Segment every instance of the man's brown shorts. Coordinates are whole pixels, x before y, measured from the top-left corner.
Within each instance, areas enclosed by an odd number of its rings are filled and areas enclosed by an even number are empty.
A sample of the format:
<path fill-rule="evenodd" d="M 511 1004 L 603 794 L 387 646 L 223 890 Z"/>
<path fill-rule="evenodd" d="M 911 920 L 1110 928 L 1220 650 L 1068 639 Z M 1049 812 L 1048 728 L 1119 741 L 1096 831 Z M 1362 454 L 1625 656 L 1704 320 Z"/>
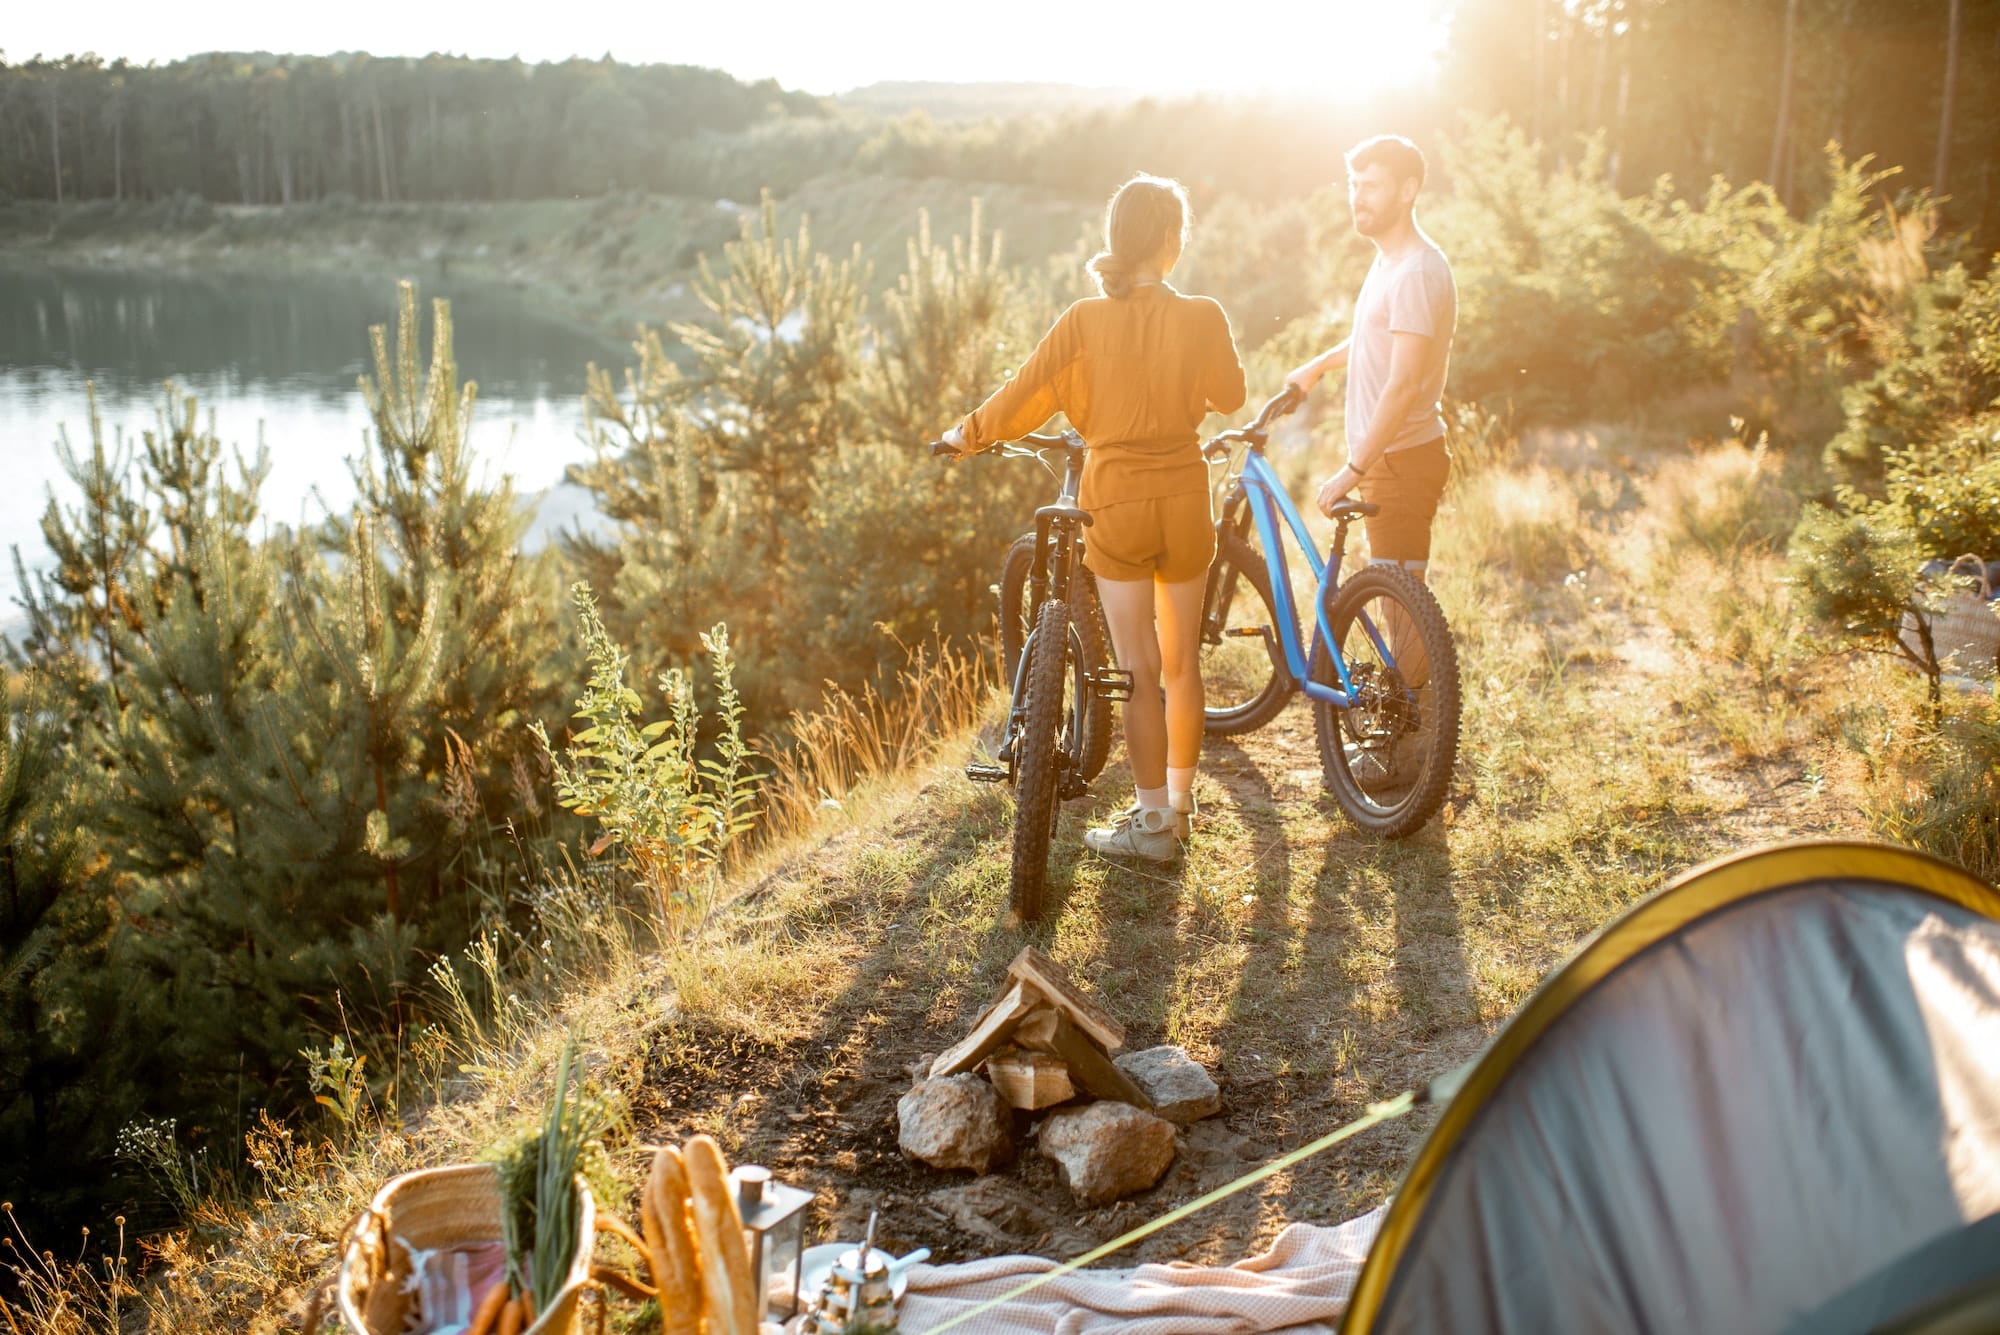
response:
<path fill-rule="evenodd" d="M 1362 500 L 1380 506 L 1380 512 L 1364 521 L 1372 561 L 1428 562 L 1432 525 L 1449 474 L 1450 458 L 1443 437 L 1424 444 L 1384 454 L 1370 466 L 1357 489 Z"/>
<path fill-rule="evenodd" d="M 1208 493 L 1204 490 L 1157 498 L 1120 502 L 1091 510 L 1093 524 L 1085 530 L 1085 566 L 1095 574 L 1108 580 L 1153 580 L 1177 584 L 1205 576 L 1216 550 Z"/>

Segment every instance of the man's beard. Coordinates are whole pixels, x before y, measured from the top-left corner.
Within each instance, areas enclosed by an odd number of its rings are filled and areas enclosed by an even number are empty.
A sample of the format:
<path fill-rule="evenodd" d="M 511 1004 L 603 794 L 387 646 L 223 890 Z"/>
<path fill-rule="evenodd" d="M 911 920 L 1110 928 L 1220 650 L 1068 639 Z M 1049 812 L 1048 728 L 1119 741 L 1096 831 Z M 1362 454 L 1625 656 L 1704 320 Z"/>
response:
<path fill-rule="evenodd" d="M 1372 239 L 1396 228 L 1405 219 L 1409 216 L 1410 210 L 1399 210 L 1381 214 L 1372 213 L 1364 214 L 1358 213 L 1354 215 L 1353 225 L 1357 234 Z"/>

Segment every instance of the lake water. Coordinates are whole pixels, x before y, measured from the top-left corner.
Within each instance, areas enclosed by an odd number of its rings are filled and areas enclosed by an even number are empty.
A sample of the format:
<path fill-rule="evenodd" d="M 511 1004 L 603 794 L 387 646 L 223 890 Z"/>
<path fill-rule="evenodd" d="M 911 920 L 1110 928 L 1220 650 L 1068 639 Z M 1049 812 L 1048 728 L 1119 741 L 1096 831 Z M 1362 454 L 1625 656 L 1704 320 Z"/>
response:
<path fill-rule="evenodd" d="M 309 520 L 352 499 L 347 459 L 360 450 L 369 421 L 356 381 L 369 367 L 368 326 L 394 322 L 395 291 L 392 283 L 320 274 L 282 277 L 0 267 L 0 529 L 0 555 L 17 547 L 31 568 L 48 561 L 38 523 L 51 491 L 66 504 L 77 496 L 61 469 L 55 443 L 64 431 L 79 450 L 88 450 L 86 383 L 94 381 L 107 444 L 120 432 L 132 443 L 155 422 L 164 380 L 196 395 L 224 442 L 252 454 L 262 435 L 272 466 L 263 493 L 265 515 L 282 522 Z M 538 493 L 558 482 L 566 464 L 583 459 L 581 399 L 587 363 L 624 365 L 630 348 L 552 316 L 511 291 L 432 281 L 420 285 L 428 349 L 428 300 L 435 295 L 451 298 L 459 374 L 479 383 L 470 442 L 481 467 L 511 474 L 522 493 Z M 13 620 L 11 558 L 0 569 L 0 627 Z M 576 508 L 576 496 L 557 496 L 538 519 L 541 532 Z"/>

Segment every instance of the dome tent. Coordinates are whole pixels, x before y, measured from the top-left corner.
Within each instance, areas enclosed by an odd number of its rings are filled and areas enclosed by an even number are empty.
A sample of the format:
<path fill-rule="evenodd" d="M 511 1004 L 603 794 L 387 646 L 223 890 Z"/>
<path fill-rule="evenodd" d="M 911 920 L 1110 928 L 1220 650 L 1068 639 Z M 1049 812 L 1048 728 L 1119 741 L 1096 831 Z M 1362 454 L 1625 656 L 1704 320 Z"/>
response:
<path fill-rule="evenodd" d="M 1587 1331 L 1928 1332 L 1994 1328 L 1979 1314 L 2000 1311 L 2000 892 L 1923 854 L 1870 844 L 1784 845 L 1725 859 L 1692 872 L 1632 908 L 1586 944 L 1526 1001 L 1467 1073 L 1407 1171 L 1360 1276 L 1341 1332 L 1548 1335 Z"/>

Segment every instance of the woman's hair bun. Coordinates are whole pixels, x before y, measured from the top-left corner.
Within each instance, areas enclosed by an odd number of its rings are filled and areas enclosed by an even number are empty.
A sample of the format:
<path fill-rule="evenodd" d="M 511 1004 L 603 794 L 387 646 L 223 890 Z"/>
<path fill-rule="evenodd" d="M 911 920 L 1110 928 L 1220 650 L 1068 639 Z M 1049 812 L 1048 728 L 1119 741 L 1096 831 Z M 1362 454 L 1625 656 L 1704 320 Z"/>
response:
<path fill-rule="evenodd" d="M 1171 236 L 1184 245 L 1191 216 L 1184 188 L 1175 180 L 1140 173 L 1122 185 L 1109 201 L 1105 222 L 1105 248 L 1087 263 L 1106 297 L 1123 298 L 1131 293 L 1138 268 L 1155 258 Z"/>

